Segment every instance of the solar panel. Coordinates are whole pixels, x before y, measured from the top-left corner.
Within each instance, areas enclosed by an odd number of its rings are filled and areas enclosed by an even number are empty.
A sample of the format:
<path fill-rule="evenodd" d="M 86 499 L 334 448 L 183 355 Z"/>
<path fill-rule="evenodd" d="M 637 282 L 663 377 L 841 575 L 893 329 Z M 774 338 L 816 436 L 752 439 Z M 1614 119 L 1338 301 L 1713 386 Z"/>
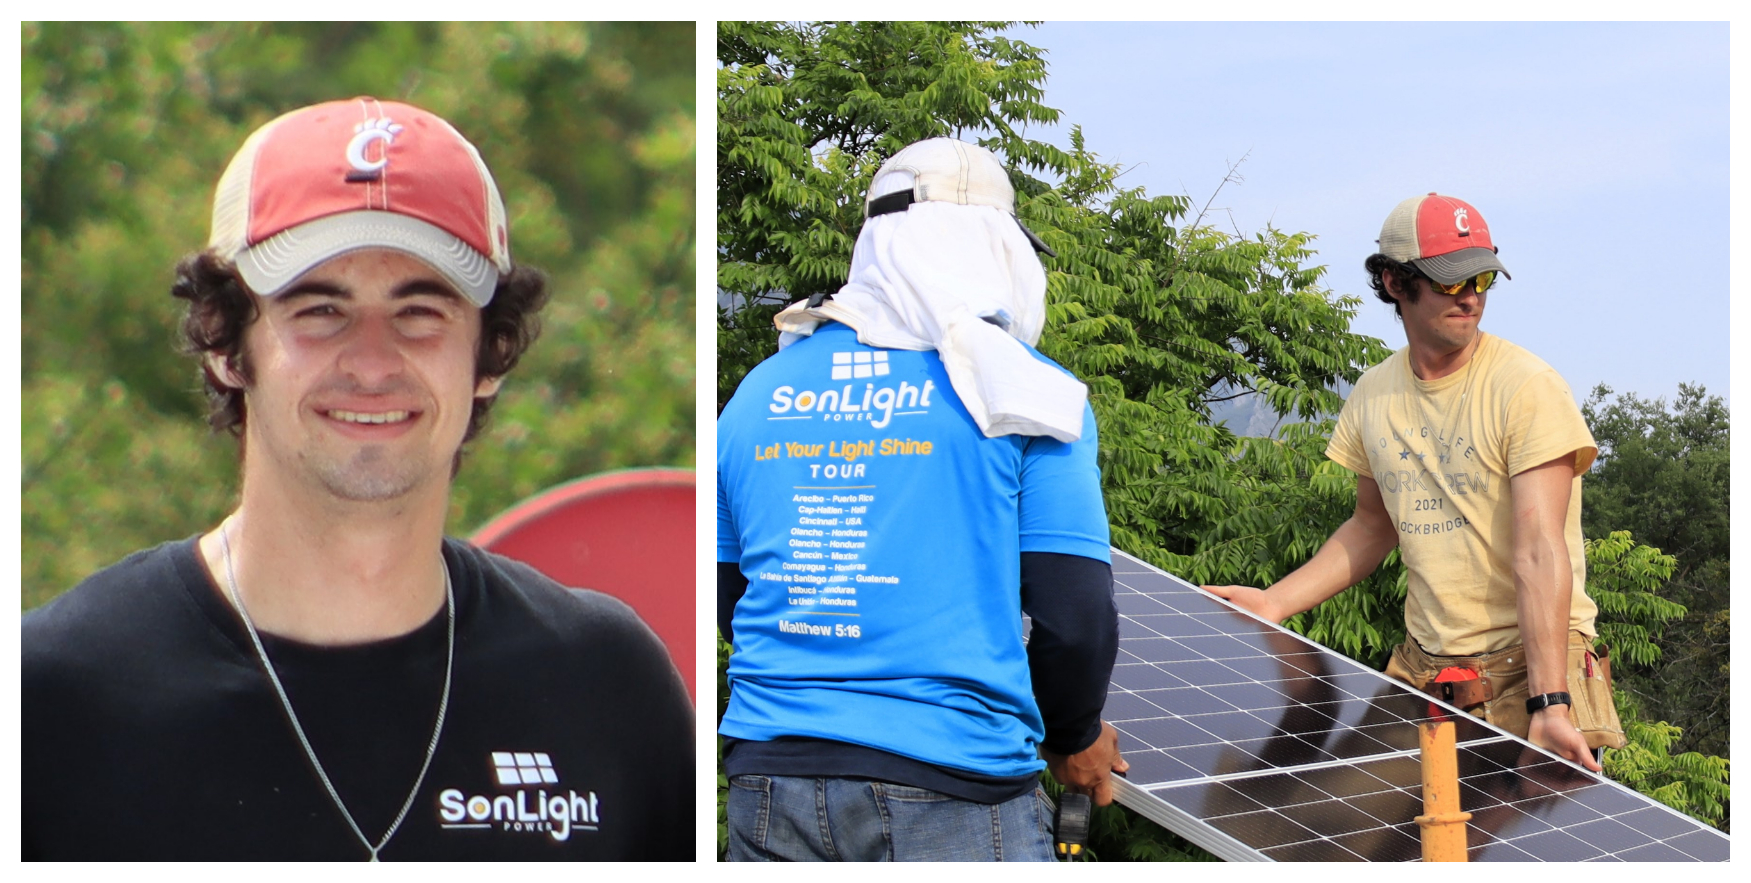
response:
<path fill-rule="evenodd" d="M 1416 861 L 1422 856 L 1416 816 L 1423 813 L 1418 723 L 1429 719 L 1430 698 L 1314 642 L 1229 605 L 1115 548 L 1113 555 L 1115 598 L 1120 615 L 1120 649 L 1103 717 L 1119 730 L 1121 750 L 1131 765 L 1127 779 L 1117 779 L 1116 799 L 1133 810 L 1229 861 Z M 1608 779 L 1586 771 L 1454 708 L 1462 809 L 1469 812 L 1468 853 L 1471 861 L 1726 861 L 1730 842 L 1726 835 Z"/>

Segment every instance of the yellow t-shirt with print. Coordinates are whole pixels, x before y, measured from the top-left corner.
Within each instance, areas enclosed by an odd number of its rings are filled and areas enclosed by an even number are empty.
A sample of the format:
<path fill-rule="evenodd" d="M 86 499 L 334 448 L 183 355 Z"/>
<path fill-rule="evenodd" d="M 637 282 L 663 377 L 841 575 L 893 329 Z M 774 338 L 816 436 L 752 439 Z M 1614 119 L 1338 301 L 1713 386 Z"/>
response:
<path fill-rule="evenodd" d="M 1413 374 L 1407 349 L 1401 349 L 1362 376 L 1344 405 L 1326 453 L 1337 464 L 1374 479 L 1397 529 L 1401 557 L 1409 571 L 1405 617 L 1408 632 L 1427 653 L 1446 656 L 1474 655 L 1510 647 L 1520 641 L 1513 571 L 1513 519 L 1509 479 L 1516 474 L 1571 453 L 1575 470 L 1564 533 L 1574 574 L 1569 628 L 1594 637 L 1597 607 L 1585 593 L 1585 562 L 1581 525 L 1581 476 L 1595 459 L 1597 447 L 1565 381 L 1547 364 L 1527 350 L 1492 335 L 1483 334 L 1470 362 L 1451 375 L 1427 382 Z"/>

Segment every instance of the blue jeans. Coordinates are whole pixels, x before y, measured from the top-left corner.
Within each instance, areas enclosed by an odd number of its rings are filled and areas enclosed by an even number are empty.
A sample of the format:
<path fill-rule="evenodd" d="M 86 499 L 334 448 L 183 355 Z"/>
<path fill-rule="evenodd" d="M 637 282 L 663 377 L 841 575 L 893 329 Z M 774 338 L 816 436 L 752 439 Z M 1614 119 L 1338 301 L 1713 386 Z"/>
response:
<path fill-rule="evenodd" d="M 997 805 L 980 804 L 919 788 L 865 780 L 742 775 L 731 778 L 727 803 L 728 859 L 736 861 L 1053 861 L 1049 815 L 1040 789 Z"/>

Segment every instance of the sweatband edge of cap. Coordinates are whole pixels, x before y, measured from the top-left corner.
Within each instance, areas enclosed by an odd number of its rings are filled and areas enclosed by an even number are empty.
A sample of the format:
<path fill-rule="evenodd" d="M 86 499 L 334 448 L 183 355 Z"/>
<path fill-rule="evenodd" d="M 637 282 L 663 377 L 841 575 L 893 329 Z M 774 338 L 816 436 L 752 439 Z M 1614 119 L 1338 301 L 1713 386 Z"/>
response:
<path fill-rule="evenodd" d="M 237 271 L 251 291 L 263 297 L 274 297 L 298 278 L 328 260 L 360 250 L 383 248 L 410 255 L 440 274 L 470 302 L 482 308 L 491 302 L 500 274 L 492 261 L 451 233 L 421 219 L 392 212 L 361 210 L 322 217 L 282 231 L 242 251 L 235 259 Z"/>

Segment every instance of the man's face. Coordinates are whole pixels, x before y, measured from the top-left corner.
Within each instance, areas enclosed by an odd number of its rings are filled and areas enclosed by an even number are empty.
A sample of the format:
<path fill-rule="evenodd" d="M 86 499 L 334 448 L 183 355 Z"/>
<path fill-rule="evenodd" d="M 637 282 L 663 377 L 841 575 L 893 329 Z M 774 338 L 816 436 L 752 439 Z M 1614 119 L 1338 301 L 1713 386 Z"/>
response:
<path fill-rule="evenodd" d="M 475 380 L 475 349 L 481 330 L 480 311 L 424 263 L 397 251 L 374 249 L 343 255 L 312 268 L 277 296 L 259 299 L 260 316 L 244 333 L 255 382 L 246 390 L 247 474 L 320 491 L 347 501 L 389 501 L 435 482 L 447 485 L 454 457 L 462 442 L 475 398 L 497 392 L 497 379 Z"/>
<path fill-rule="evenodd" d="M 1427 279 L 1418 278 L 1413 280 L 1418 296 L 1414 302 L 1396 291 L 1407 338 L 1422 347 L 1447 352 L 1465 347 L 1475 338 L 1488 294 L 1478 294 L 1470 281 L 1458 295 L 1448 295 L 1432 288 Z"/>

